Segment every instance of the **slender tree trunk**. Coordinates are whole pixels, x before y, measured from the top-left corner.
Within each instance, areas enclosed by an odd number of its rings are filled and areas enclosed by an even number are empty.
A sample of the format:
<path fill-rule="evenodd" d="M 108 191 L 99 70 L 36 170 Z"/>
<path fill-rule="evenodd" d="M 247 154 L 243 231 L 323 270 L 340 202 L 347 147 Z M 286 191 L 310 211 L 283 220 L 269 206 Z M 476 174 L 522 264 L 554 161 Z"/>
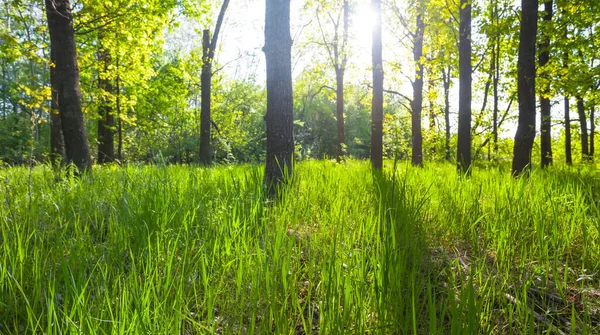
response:
<path fill-rule="evenodd" d="M 336 114 L 337 126 L 338 144 L 337 159 L 340 160 L 342 156 L 344 156 L 345 137 L 344 116 L 344 68 L 336 68 Z"/>
<path fill-rule="evenodd" d="M 2 112 L 2 120 L 6 120 L 7 113 L 7 109 L 8 91 L 6 83 L 7 83 L 7 73 L 6 66 L 7 68 L 7 63 L 6 59 L 3 59 L 2 66 L 2 89 L 3 97 L 2 101 L 3 105 Z M 51 71 L 53 71 L 52 68 Z"/>
<path fill-rule="evenodd" d="M 460 171 L 464 173 L 470 171 L 471 161 L 471 109 L 472 87 L 471 40 L 471 0 L 461 0 L 460 19 L 459 64 L 459 114 L 457 164 Z"/>
<path fill-rule="evenodd" d="M 348 0 L 344 0 L 343 5 L 343 32 L 342 41 L 343 39 L 341 49 L 338 44 L 337 33 L 337 25 L 336 28 L 336 37 L 334 47 L 334 66 L 336 73 L 336 115 L 338 138 L 338 143 L 337 158 L 339 162 L 345 154 L 345 147 L 346 141 L 345 136 L 344 113 L 344 79 L 347 57 L 348 47 L 347 43 L 348 39 L 349 15 L 349 5 Z M 340 50 L 342 54 L 340 56 Z"/>
<path fill-rule="evenodd" d="M 227 8 L 230 0 L 223 0 L 215 27 L 214 34 L 211 41 L 209 30 L 204 30 L 202 43 L 203 51 L 203 61 L 201 73 L 201 114 L 200 137 L 200 163 L 207 166 L 212 165 L 211 130 L 211 102 L 212 70 L 212 63 L 214 59 L 217 46 L 218 38 Z"/>
<path fill-rule="evenodd" d="M 50 79 L 51 85 L 51 97 L 50 120 L 50 158 L 51 162 L 55 167 L 63 163 L 66 159 L 64 137 L 63 138 L 61 119 L 58 107 L 58 86 L 55 68 L 55 58 L 53 53 L 51 51 Z"/>
<path fill-rule="evenodd" d="M 518 126 L 514 141 L 514 153 L 512 167 L 512 172 L 513 176 L 517 176 L 531 167 L 531 157 L 536 128 L 535 125 L 535 83 L 536 69 L 535 64 L 538 9 L 538 0 L 522 0 L 522 6 L 518 63 L 518 93 L 519 111 Z"/>
<path fill-rule="evenodd" d="M 100 164 L 112 162 L 114 161 L 114 118 L 111 98 L 114 93 L 114 88 L 110 80 L 106 76 L 111 60 L 109 51 L 101 46 L 101 49 L 98 54 L 98 62 L 104 64 L 104 69 L 99 75 L 98 82 L 98 86 L 102 94 L 104 95 L 102 103 L 98 109 L 99 118 L 98 121 L 98 163 Z"/>
<path fill-rule="evenodd" d="M 565 160 L 567 165 L 572 165 L 572 147 L 570 111 L 570 98 L 568 94 L 570 92 L 565 92 L 564 99 L 564 114 L 565 136 Z M 566 48 L 563 53 L 563 67 L 568 73 L 569 69 L 569 52 Z M 565 24 L 564 29 L 564 39 L 567 40 L 568 36 L 568 25 Z M 564 9 L 562 12 L 563 17 L 567 18 L 567 14 Z"/>
<path fill-rule="evenodd" d="M 551 107 L 549 95 L 550 95 L 550 81 L 548 77 L 543 88 L 540 100 L 541 110 L 541 166 L 546 167 L 552 163 L 551 132 Z M 549 27 L 545 25 L 542 34 L 542 41 L 540 44 L 541 51 L 539 57 L 539 64 L 541 68 L 547 65 L 550 59 L 550 54 L 549 50 L 550 46 L 550 40 Z M 553 0 L 547 0 L 545 3 L 545 12 L 543 18 L 547 25 L 551 23 L 553 14 Z"/>
<path fill-rule="evenodd" d="M 582 161 L 588 161 L 590 157 L 589 156 L 589 146 L 588 137 L 587 120 L 585 110 L 584 101 L 582 97 L 577 97 L 577 107 L 580 125 L 580 133 L 581 131 L 580 137 L 581 143 Z"/>
<path fill-rule="evenodd" d="M 293 126 L 293 94 L 291 68 L 291 49 L 292 43 L 290 31 L 290 0 L 266 0 L 265 41 L 264 51 L 266 56 L 267 80 L 267 112 L 265 117 L 267 126 L 267 147 L 265 177 L 266 184 L 272 193 L 276 190 L 275 186 L 285 181 L 286 176 L 291 177 L 292 173 L 292 162 L 294 149 Z"/>
<path fill-rule="evenodd" d="M 571 135 L 570 104 L 569 97 L 565 96 L 564 99 L 564 112 L 565 134 L 565 161 L 567 165 L 572 165 Z"/>
<path fill-rule="evenodd" d="M 429 120 L 429 129 L 431 144 L 429 151 L 432 159 L 436 157 L 437 147 L 436 143 L 437 141 L 437 116 L 435 100 L 435 95 L 433 94 L 436 90 L 435 86 L 433 73 L 430 71 L 427 83 L 428 87 L 427 92 L 429 99 L 428 103 L 429 109 L 429 114 L 428 112 Z"/>
<path fill-rule="evenodd" d="M 382 15 L 381 0 L 372 0 L 372 9 L 375 16 L 375 26 L 372 32 L 373 36 L 372 41 L 372 60 L 373 82 L 372 112 L 371 119 L 372 123 L 371 144 L 371 162 L 374 169 L 381 170 L 383 163 L 383 145 L 382 141 L 383 133 L 383 84 L 384 76 L 382 58 L 382 36 L 381 19 Z"/>
<path fill-rule="evenodd" d="M 412 115 L 412 164 L 415 166 L 422 166 L 423 163 L 422 158 L 423 154 L 422 149 L 423 144 L 422 129 L 422 121 L 423 89 L 424 81 L 423 77 L 424 73 L 424 69 L 422 61 L 423 51 L 424 22 L 422 16 L 419 14 L 416 19 L 416 32 L 414 36 L 413 53 L 413 57 L 415 68 L 415 77 L 413 83 L 413 98 L 411 103 Z"/>
<path fill-rule="evenodd" d="M 200 160 L 201 164 L 208 166 L 212 164 L 211 135 L 211 87 L 212 83 L 211 60 L 209 59 L 210 49 L 210 34 L 209 30 L 204 30 L 202 43 L 203 47 L 203 61 L 201 73 L 201 105 L 200 156 Z"/>
<path fill-rule="evenodd" d="M 595 152 L 595 144 L 594 140 L 595 134 L 595 107 L 590 108 L 590 150 L 589 155 L 591 160 L 593 161 Z"/>
<path fill-rule="evenodd" d="M 69 0 L 45 0 L 46 10 L 51 41 L 51 53 L 54 52 L 56 62 L 55 67 L 58 97 L 58 104 L 66 150 L 67 162 L 73 163 L 81 172 L 91 170 L 91 163 L 90 150 L 85 128 L 80 98 L 79 75 L 76 46 L 74 36 L 73 19 Z"/>
<path fill-rule="evenodd" d="M 447 72 L 443 71 L 444 100 L 444 107 L 445 129 L 445 157 L 446 161 L 450 161 L 451 159 L 450 136 L 451 138 L 450 113 L 450 103 L 449 99 L 451 78 L 451 65 L 448 65 Z"/>
<path fill-rule="evenodd" d="M 498 125 L 499 103 L 499 96 L 498 92 L 499 80 L 499 50 L 500 46 L 498 42 L 495 47 L 494 54 L 495 72 L 493 80 L 493 128 L 492 132 L 493 140 L 493 147 L 494 159 L 498 159 Z"/>
<path fill-rule="evenodd" d="M 120 95 L 121 93 L 120 84 L 119 60 L 117 56 L 116 63 L 116 70 L 117 74 L 116 81 L 116 101 L 117 119 L 118 137 L 118 141 L 117 156 L 119 161 L 122 162 L 123 160 L 123 155 L 122 151 L 123 147 L 123 141 L 121 113 L 121 108 Z"/>
<path fill-rule="evenodd" d="M 494 159 L 498 159 L 498 125 L 499 103 L 499 96 L 498 92 L 500 75 L 500 53 L 501 47 L 500 38 L 500 34 L 496 32 L 494 47 L 493 52 L 494 71 L 493 84 L 493 147 Z M 497 26 L 499 23 L 497 1 L 494 1 L 493 15 L 496 21 Z"/>

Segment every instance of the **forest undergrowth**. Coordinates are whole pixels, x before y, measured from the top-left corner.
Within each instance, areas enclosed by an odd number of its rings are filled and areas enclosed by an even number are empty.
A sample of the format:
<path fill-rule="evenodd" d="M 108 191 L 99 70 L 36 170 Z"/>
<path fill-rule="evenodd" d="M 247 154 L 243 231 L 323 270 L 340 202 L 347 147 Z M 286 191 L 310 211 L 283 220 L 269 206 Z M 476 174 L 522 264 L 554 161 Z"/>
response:
<path fill-rule="evenodd" d="M 48 167 L 0 169 L 0 333 L 7 334 L 362 334 L 600 334 L 600 178 L 594 167 L 535 169 L 528 178 L 511 179 L 508 166 L 475 167 L 470 176 L 459 176 L 454 165 L 434 162 L 422 169 L 411 167 L 404 162 L 387 162 L 383 172 L 373 172 L 367 162 L 351 161 L 342 164 L 326 161 L 311 161 L 297 164 L 294 178 L 276 201 L 264 196 L 262 166 L 224 166 L 207 169 L 184 166 L 95 166 L 93 173 L 78 179 Z"/>

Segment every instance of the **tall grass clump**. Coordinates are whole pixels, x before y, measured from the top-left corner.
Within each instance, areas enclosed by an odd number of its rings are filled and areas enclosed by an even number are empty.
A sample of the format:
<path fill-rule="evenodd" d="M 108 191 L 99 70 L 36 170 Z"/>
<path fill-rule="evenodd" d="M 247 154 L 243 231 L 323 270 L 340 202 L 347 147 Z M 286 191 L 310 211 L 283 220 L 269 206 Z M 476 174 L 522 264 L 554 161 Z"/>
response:
<path fill-rule="evenodd" d="M 183 166 L 160 166 L 96 167 L 92 174 L 79 178 L 55 172 L 50 167 L 0 169 L 0 333 L 163 334 L 346 334 L 375 334 L 574 333 L 597 333 L 598 329 L 600 250 L 599 196 L 600 182 L 593 170 L 558 168 L 534 172 L 529 178 L 513 179 L 504 167 L 475 169 L 470 177 L 459 177 L 452 165 L 437 164 L 418 169 L 390 161 L 383 172 L 372 171 L 366 162 L 350 161 L 344 164 L 310 161 L 297 165 L 293 179 L 274 200 L 265 194 L 261 166 L 227 166 L 208 169 Z"/>

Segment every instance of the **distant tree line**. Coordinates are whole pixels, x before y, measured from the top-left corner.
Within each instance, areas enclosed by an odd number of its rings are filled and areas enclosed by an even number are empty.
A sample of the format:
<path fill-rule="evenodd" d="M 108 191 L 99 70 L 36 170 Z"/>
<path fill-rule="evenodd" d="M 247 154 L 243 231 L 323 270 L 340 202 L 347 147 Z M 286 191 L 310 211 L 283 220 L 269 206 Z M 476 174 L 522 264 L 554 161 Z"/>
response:
<path fill-rule="evenodd" d="M 599 1 L 522 0 L 520 8 L 508 0 L 461 0 L 457 3 L 439 0 L 371 0 L 375 23 L 372 33 L 372 77 L 367 80 L 347 79 L 353 56 L 368 51 L 352 49 L 352 28 L 360 0 L 307 1 L 302 16 L 311 17 L 305 36 L 292 42 L 289 1 L 266 0 L 265 32 L 266 88 L 254 78 L 237 78 L 226 75 L 215 57 L 229 1 L 225 0 L 213 8 L 209 2 L 198 0 L 152 2 L 123 0 L 108 2 L 89 0 L 73 3 L 68 0 L 23 1 L 2 0 L 0 36 L 0 158 L 11 165 L 34 161 L 72 163 L 82 171 L 90 170 L 93 163 L 164 160 L 172 163 L 267 162 L 267 179 L 278 180 L 291 173 L 291 161 L 309 158 L 370 158 L 375 169 L 381 169 L 384 157 L 410 158 L 415 167 L 434 160 L 453 160 L 462 173 L 468 173 L 475 159 L 500 160 L 511 159 L 514 176 L 528 170 L 537 158 L 543 168 L 559 160 L 572 165 L 575 150 L 579 161 L 592 162 L 595 149 L 595 107 L 599 99 L 600 73 L 598 50 Z M 165 31 L 175 27 L 178 15 L 197 22 L 215 12 L 214 29 L 204 29 L 198 47 L 187 53 L 169 53 L 164 47 Z M 296 47 L 316 55 L 301 74 L 292 77 L 292 51 Z M 397 54 L 385 54 L 391 42 L 412 58 L 407 62 Z M 514 140 L 500 135 L 510 122 L 517 124 Z M 551 114 L 561 96 L 564 115 Z M 451 96 L 454 84 L 459 83 L 456 107 Z M 411 93 L 401 83 L 410 80 Z M 570 113 L 573 106 L 577 111 L 575 119 Z M 383 40 L 394 35 L 395 41 Z"/>

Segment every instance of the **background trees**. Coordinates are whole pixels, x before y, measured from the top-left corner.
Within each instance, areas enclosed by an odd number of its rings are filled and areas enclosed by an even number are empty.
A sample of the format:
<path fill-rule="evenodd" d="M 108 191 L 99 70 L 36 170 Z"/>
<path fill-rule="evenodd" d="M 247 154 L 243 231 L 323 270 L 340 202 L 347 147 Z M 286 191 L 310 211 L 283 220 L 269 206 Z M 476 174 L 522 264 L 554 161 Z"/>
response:
<path fill-rule="evenodd" d="M 297 140 L 294 147 L 296 159 L 339 157 L 343 154 L 360 158 L 390 158 L 410 159 L 416 165 L 443 159 L 471 166 L 460 159 L 505 161 L 512 160 L 517 122 L 517 86 L 520 6 L 509 0 L 480 0 L 458 3 L 439 0 L 387 0 L 382 3 L 381 39 L 387 41 L 381 48 L 381 62 L 372 63 L 373 29 L 378 26 L 370 1 L 343 1 L 333 2 L 309 1 L 293 4 L 290 26 L 294 113 L 292 131 Z M 109 2 L 86 0 L 70 4 L 80 75 L 81 111 L 93 162 L 162 161 L 177 163 L 206 162 L 206 150 L 197 150 L 203 134 L 211 139 L 209 157 L 217 162 L 258 162 L 267 158 L 265 68 L 262 53 L 262 0 L 237 5 L 223 23 L 235 28 L 220 31 L 221 52 L 216 53 L 215 36 L 202 46 L 204 29 L 215 26 L 224 3 L 197 0 L 154 2 L 122 0 Z M 590 161 L 594 154 L 598 76 L 597 35 L 599 16 L 597 0 L 584 4 L 553 0 L 538 8 L 541 33 L 534 37 L 539 50 L 535 59 L 541 120 L 530 154 L 545 165 L 551 161 Z M 52 99 L 52 82 L 56 79 L 45 10 L 39 3 L 3 0 L 0 13 L 0 157 L 5 163 L 16 164 L 63 156 L 63 138 L 58 109 L 58 96 Z M 210 94 L 206 93 L 209 85 L 202 82 L 203 63 L 212 76 Z M 202 119 L 202 105 L 212 107 L 211 117 Z M 472 11 L 471 33 L 467 32 L 467 9 Z M 386 73 L 385 87 L 380 83 L 381 71 Z M 471 61 L 466 61 L 466 49 L 471 50 Z M 467 109 L 472 117 L 467 123 Z M 459 57 L 461 44 L 465 52 Z"/>

